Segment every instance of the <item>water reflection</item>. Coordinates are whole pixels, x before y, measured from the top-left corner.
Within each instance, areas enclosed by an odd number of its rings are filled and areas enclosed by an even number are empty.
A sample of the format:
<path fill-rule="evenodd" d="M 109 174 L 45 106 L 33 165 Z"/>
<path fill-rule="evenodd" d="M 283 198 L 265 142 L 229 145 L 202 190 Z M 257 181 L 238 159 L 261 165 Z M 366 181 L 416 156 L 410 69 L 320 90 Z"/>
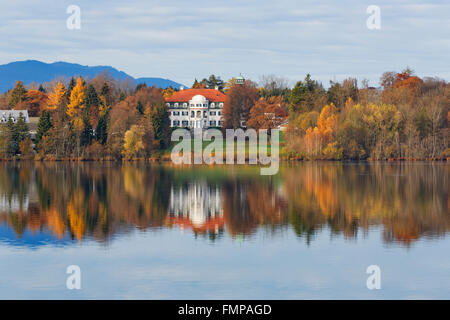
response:
<path fill-rule="evenodd" d="M 167 221 L 171 223 L 180 225 L 181 229 L 187 226 L 198 232 L 214 230 L 215 233 L 218 233 L 218 229 L 223 227 L 223 213 L 220 187 L 208 185 L 205 181 L 196 181 L 183 186 L 175 187 L 172 186 L 170 194 L 170 202 Z"/>
<path fill-rule="evenodd" d="M 366 233 L 371 226 L 381 226 L 385 243 L 399 242 L 407 246 L 422 237 L 432 238 L 444 236 L 450 229 L 448 186 L 448 166 L 444 164 L 416 163 L 408 164 L 362 164 L 306 163 L 290 167 L 282 167 L 279 174 L 273 177 L 262 177 L 255 167 L 212 167 L 176 168 L 165 166 L 151 166 L 142 164 L 88 163 L 1 163 L 0 168 L 0 223 L 15 231 L 15 238 L 20 239 L 27 230 L 33 234 L 50 233 L 57 241 L 68 237 L 79 242 L 88 237 L 104 242 L 135 228 L 146 230 L 177 228 L 205 236 L 214 241 L 226 234 L 236 237 L 250 237 L 260 227 L 275 237 L 278 232 L 294 232 L 308 243 L 313 240 L 316 233 L 325 227 L 348 238 L 356 238 L 358 232 Z"/>

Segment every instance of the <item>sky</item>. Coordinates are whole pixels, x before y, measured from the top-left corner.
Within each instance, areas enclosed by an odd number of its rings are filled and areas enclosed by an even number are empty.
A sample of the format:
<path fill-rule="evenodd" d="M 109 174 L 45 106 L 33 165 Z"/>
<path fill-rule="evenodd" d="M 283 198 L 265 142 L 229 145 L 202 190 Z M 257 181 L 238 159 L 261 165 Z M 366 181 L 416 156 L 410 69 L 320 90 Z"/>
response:
<path fill-rule="evenodd" d="M 291 85 L 309 73 L 327 87 L 330 80 L 339 81 L 349 77 L 369 80 L 369 85 L 378 87 L 381 74 L 386 71 L 400 71 L 408 66 L 420 76 L 436 76 L 450 81 L 450 0 L 417 1 L 411 0 L 368 1 L 354 0 L 280 0 L 274 1 L 258 0 L 222 1 L 135 0 L 125 1 L 111 0 L 13 1 L 1 0 L 0 19 L 0 64 L 30 59 L 48 62 L 63 61 L 88 65 L 110 65 L 135 77 L 158 77 L 167 78 L 190 86 L 195 78 L 202 79 L 214 73 L 226 80 L 239 74 L 258 82 L 262 75 L 272 74 L 287 79 Z M 81 29 L 67 29 L 66 22 L 70 15 L 66 11 L 70 5 L 78 5 L 81 11 Z M 371 4 L 380 7 L 380 29 L 368 29 L 366 22 L 370 15 L 366 10 Z"/>

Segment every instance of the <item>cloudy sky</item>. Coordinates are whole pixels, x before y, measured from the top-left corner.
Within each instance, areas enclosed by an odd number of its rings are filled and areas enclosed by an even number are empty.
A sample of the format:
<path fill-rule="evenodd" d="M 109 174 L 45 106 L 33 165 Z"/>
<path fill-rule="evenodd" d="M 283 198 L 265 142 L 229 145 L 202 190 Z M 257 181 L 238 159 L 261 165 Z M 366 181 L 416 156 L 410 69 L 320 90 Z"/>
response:
<path fill-rule="evenodd" d="M 285 77 L 293 83 L 310 73 L 327 87 L 329 80 L 341 80 L 349 76 L 369 80 L 370 85 L 376 86 L 383 71 L 398 71 L 410 66 L 420 76 L 438 76 L 450 81 L 450 0 L 417 1 L 413 0 L 366 1 L 356 0 L 281 0 L 273 1 L 259 0 L 197 1 L 159 0 L 69 0 L 49 1 L 1 0 L 0 21 L 0 64 L 19 60 L 34 59 L 47 62 L 64 61 L 90 65 L 110 65 L 135 77 L 161 77 L 191 85 L 194 78 L 203 78 L 213 73 L 227 79 L 240 74 L 257 81 L 262 74 L 273 74 Z M 78 5 L 81 10 L 81 30 L 69 30 L 66 26 L 68 5 Z M 366 11 L 369 5 L 378 5 L 381 11 L 381 30 L 369 30 L 366 25 L 369 15 Z"/>

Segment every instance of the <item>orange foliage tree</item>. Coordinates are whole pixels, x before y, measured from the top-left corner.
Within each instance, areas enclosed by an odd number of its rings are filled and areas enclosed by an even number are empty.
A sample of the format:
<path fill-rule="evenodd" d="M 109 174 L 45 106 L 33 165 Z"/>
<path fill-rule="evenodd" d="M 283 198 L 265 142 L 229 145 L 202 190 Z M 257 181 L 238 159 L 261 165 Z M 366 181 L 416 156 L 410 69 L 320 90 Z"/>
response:
<path fill-rule="evenodd" d="M 339 151 L 336 147 L 337 143 L 333 142 L 337 127 L 337 108 L 332 104 L 324 106 L 319 116 L 316 127 L 307 129 L 304 138 L 305 149 L 308 155 L 314 157 L 333 157 L 338 156 Z"/>
<path fill-rule="evenodd" d="M 39 116 L 41 111 L 47 104 L 48 97 L 46 93 L 36 90 L 29 90 L 26 94 L 26 99 L 16 104 L 14 109 L 19 110 L 28 110 L 29 116 L 34 117 Z"/>
<path fill-rule="evenodd" d="M 281 96 L 273 96 L 266 99 L 262 98 L 257 101 L 250 111 L 250 115 L 247 124 L 248 127 L 253 128 L 257 130 L 262 129 L 273 129 L 279 126 L 286 119 L 287 115 L 286 105 Z"/>

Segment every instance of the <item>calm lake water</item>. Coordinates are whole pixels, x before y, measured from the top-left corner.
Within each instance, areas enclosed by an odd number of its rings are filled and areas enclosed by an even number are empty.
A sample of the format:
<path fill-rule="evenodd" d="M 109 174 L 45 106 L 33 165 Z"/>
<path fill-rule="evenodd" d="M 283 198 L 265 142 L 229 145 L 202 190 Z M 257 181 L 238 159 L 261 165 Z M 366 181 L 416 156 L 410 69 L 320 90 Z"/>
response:
<path fill-rule="evenodd" d="M 0 163 L 0 299 L 29 299 L 131 298 L 138 299 L 226 299 L 393 298 L 450 298 L 450 237 L 449 165 L 442 163 L 399 163 L 351 164 L 310 162 L 281 167 L 276 176 L 260 176 L 257 166 L 175 167 L 166 165 L 99 163 Z M 66 285 L 66 267 L 77 264 L 81 269 L 81 290 L 67 290 Z M 378 265 L 381 270 L 381 290 L 369 290 L 366 286 L 368 265 Z"/>

